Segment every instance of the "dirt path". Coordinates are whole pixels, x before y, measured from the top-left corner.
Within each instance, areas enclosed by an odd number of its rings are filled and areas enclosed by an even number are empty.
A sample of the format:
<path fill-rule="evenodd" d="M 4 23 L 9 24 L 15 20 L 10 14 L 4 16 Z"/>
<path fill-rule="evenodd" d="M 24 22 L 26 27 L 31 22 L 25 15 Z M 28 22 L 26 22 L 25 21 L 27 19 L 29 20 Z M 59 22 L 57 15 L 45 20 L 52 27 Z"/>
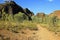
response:
<path fill-rule="evenodd" d="M 2 39 L 7 40 L 5 39 L 12 40 L 60 40 L 60 36 L 59 38 L 57 35 L 43 27 L 42 28 L 39 24 L 37 25 L 38 29 L 37 31 L 32 31 L 28 29 L 22 30 L 19 31 L 19 33 L 15 33 L 11 31 L 7 30 L 2 29 L 4 30 L 0 30 L 0 40 Z"/>
<path fill-rule="evenodd" d="M 60 38 L 56 36 L 56 35 L 45 28 L 44 28 L 39 25 L 37 25 L 39 30 L 38 31 L 36 35 L 40 36 L 38 38 L 38 40 L 60 40 Z"/>

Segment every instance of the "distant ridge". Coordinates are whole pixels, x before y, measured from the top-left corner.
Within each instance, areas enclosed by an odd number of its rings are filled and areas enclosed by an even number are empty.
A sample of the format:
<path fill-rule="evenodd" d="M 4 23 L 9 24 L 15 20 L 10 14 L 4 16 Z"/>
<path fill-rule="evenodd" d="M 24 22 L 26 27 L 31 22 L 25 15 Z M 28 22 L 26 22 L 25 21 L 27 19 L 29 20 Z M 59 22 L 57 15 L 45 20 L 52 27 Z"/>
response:
<path fill-rule="evenodd" d="M 57 16 L 60 20 L 60 10 L 57 10 L 53 12 L 48 16 Z"/>

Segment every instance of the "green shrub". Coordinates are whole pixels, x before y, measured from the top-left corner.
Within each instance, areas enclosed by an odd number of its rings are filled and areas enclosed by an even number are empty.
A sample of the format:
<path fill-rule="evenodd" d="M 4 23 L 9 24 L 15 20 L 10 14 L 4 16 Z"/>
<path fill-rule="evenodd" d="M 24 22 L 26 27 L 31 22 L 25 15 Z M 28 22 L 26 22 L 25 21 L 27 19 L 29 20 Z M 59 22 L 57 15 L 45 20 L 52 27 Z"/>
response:
<path fill-rule="evenodd" d="M 19 12 L 19 13 L 14 15 L 14 20 L 16 21 L 20 21 L 21 22 L 25 20 L 26 19 L 27 21 L 27 16 L 23 13 Z"/>
<path fill-rule="evenodd" d="M 42 23 L 42 18 L 38 18 L 37 16 L 32 16 L 32 22 L 38 23 Z"/>
<path fill-rule="evenodd" d="M 31 22 L 32 21 L 23 21 L 22 23 L 20 22 L 16 22 L 12 21 L 14 22 L 10 21 L 0 21 L 0 30 L 3 29 L 5 29 L 16 33 L 20 31 L 22 29 L 27 29 L 34 30 L 38 30 L 38 29 L 36 24 Z"/>
<path fill-rule="evenodd" d="M 35 21 L 35 23 L 39 23 L 42 27 L 45 27 L 49 30 L 55 32 L 60 32 L 60 19 L 57 18 L 57 16 L 51 16 L 53 17 L 46 15 L 45 16 L 43 19 L 43 22 L 41 17 L 33 16 L 32 17 L 33 21 L 32 19 L 33 24 Z"/>

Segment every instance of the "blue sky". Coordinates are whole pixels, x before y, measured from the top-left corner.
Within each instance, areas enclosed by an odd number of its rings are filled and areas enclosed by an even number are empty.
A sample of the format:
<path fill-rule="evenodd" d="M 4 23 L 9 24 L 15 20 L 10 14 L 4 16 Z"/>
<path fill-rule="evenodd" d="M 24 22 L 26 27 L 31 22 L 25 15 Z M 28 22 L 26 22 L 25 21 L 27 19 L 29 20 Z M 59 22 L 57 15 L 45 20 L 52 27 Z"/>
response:
<path fill-rule="evenodd" d="M 48 14 L 56 10 L 60 10 L 60 0 L 14 0 L 16 3 L 24 8 L 27 8 L 34 12 L 35 14 L 39 12 L 43 12 L 47 14 Z M 0 3 L 4 2 L 2 1 L 4 0 L 0 0 Z"/>

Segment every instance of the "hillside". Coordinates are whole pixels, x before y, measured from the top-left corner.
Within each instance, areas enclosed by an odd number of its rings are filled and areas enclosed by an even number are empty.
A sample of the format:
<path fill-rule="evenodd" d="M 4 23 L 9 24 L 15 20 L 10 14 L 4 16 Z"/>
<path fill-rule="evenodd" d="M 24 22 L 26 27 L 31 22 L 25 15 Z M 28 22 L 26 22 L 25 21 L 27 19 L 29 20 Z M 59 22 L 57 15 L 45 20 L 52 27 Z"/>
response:
<path fill-rule="evenodd" d="M 60 10 L 57 10 L 53 12 L 49 15 L 52 16 L 57 16 L 60 20 Z"/>
<path fill-rule="evenodd" d="M 60 10 L 53 11 L 52 13 L 48 15 L 43 12 L 40 13 L 40 12 L 35 15 L 34 14 L 34 13 L 27 8 L 24 9 L 23 7 L 19 5 L 15 2 L 11 0 L 12 1 L 7 1 L 4 3 L 0 4 L 0 40 L 60 40 Z M 48 10 L 47 9 L 47 11 L 48 11 Z"/>

